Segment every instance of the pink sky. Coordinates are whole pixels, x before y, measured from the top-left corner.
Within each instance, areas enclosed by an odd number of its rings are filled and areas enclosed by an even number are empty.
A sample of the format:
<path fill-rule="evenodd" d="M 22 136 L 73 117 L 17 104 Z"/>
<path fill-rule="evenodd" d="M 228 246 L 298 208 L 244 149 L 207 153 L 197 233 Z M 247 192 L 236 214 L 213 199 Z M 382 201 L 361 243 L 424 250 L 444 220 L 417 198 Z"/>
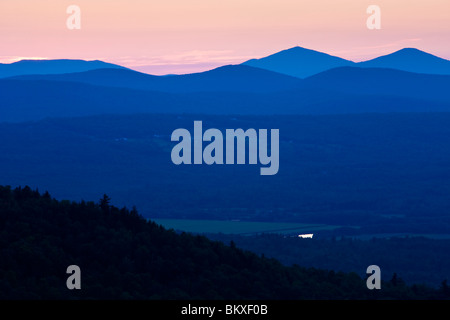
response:
<path fill-rule="evenodd" d="M 43 58 L 52 59 L 63 58 L 92 60 L 97 59 L 122 65 L 138 70 L 154 74 L 183 73 L 202 71 L 226 64 L 240 63 L 251 58 L 259 58 L 297 45 L 335 55 L 355 61 L 365 60 L 395 51 L 404 47 L 414 47 L 450 60 L 450 0 L 312 0 L 308 1 L 292 0 L 120 0 L 0 0 L 0 62 L 6 63 L 26 58 Z M 381 8 L 381 30 L 369 30 L 366 26 L 367 17 L 366 8 L 373 3 Z M 81 10 L 81 30 L 69 30 L 66 26 L 67 15 L 66 8 L 70 5 L 78 5 Z"/>

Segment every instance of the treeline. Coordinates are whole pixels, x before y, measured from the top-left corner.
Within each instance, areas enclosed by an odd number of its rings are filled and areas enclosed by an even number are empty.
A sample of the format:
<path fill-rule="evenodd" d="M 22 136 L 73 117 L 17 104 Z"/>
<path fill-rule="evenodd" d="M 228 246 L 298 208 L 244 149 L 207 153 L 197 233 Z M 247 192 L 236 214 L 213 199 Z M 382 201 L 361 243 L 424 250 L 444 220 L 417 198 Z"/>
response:
<path fill-rule="evenodd" d="M 356 272 L 363 277 L 368 266 L 374 264 L 380 266 L 382 273 L 382 279 L 389 281 L 394 278 L 404 281 L 408 284 L 423 283 L 438 288 L 450 277 L 450 255 L 450 239 L 434 239 L 416 236 L 412 237 L 398 237 L 382 238 L 375 236 L 369 239 L 359 239 L 348 236 L 344 237 L 321 237 L 320 232 L 311 239 L 306 239 L 278 234 L 265 234 L 248 236 L 225 234 L 207 234 L 208 238 L 226 243 L 233 241 L 237 247 L 270 257 L 275 258 L 287 266 L 297 264 L 306 267 L 312 267 L 347 272 Z"/>
<path fill-rule="evenodd" d="M 286 267 L 276 260 L 262 257 L 250 252 L 239 249 L 232 243 L 228 245 L 199 236 L 175 233 L 145 219 L 134 209 L 118 208 L 111 205 L 106 195 L 98 203 L 86 202 L 56 201 L 47 192 L 42 194 L 28 187 L 20 188 L 0 187 L 0 299 L 290 299 L 445 299 L 450 297 L 450 292 L 446 285 L 436 289 L 421 285 L 408 286 L 404 283 L 382 282 L 382 290 L 368 290 L 364 279 L 354 273 L 337 272 L 297 266 Z M 81 290 L 69 290 L 66 286 L 67 277 L 66 270 L 69 265 L 78 265 L 81 269 Z"/>

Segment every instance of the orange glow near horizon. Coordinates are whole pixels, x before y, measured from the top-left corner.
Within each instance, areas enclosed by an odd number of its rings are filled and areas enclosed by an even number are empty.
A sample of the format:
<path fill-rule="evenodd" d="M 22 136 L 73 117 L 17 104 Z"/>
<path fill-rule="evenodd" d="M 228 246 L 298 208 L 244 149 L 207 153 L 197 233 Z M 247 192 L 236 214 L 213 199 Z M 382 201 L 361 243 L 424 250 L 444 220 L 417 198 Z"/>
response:
<path fill-rule="evenodd" d="M 97 59 L 119 64 L 138 70 L 155 74 L 195 72 L 226 64 L 240 63 L 251 58 L 259 58 L 297 45 L 335 55 L 355 61 L 362 61 L 407 47 L 414 47 L 450 60 L 450 0 L 379 0 L 375 1 L 359 0 L 320 0 L 312 1 L 290 0 L 191 0 L 168 0 L 160 1 L 138 0 L 1 0 L 0 5 L 0 62 L 9 63 L 21 57 L 83 59 L 90 60 Z M 370 30 L 366 28 L 367 8 L 371 3 L 381 7 L 381 30 Z M 66 8 L 73 3 L 81 8 L 81 30 L 69 30 L 66 26 L 67 15 Z"/>

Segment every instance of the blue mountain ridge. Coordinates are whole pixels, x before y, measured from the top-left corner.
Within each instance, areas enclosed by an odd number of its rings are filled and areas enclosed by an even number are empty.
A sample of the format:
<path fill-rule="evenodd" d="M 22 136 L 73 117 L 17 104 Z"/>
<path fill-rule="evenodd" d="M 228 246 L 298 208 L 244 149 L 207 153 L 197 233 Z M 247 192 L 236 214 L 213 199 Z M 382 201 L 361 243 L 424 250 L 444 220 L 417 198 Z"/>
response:
<path fill-rule="evenodd" d="M 296 77 L 303 78 L 319 73 L 323 71 L 337 67 L 354 65 L 354 62 L 320 52 L 300 47 L 295 47 L 258 59 L 252 59 L 245 62 L 243 64 L 289 75 Z"/>
<path fill-rule="evenodd" d="M 358 87 L 352 88 L 342 87 L 340 73 L 348 74 L 347 68 L 340 68 L 304 80 L 302 86 L 290 90 L 274 92 L 242 92 L 222 91 L 175 93 L 93 85 L 84 83 L 63 81 L 0 79 L 0 122 L 10 121 L 17 122 L 42 119 L 48 117 L 69 117 L 102 114 L 164 113 L 221 114 L 251 114 L 255 115 L 286 114 L 334 114 L 380 112 L 436 112 L 441 111 L 450 112 L 450 97 L 446 90 L 450 84 L 450 76 L 440 76 L 412 74 L 416 77 L 405 86 L 399 81 L 396 82 L 393 74 L 398 73 L 397 80 L 410 74 L 394 70 L 379 70 L 378 80 L 367 80 L 372 69 L 356 69 L 360 74 L 346 79 L 347 83 L 358 83 L 374 81 L 379 84 L 378 87 L 359 92 Z M 431 87 L 423 87 L 422 83 L 428 83 Z M 391 81 L 383 81 L 390 77 Z M 356 68 L 349 68 L 354 72 Z"/>
<path fill-rule="evenodd" d="M 302 79 L 246 65 L 228 65 L 204 72 L 184 75 L 156 76 L 138 72 L 118 66 L 114 68 L 103 68 L 103 62 L 97 62 L 89 65 L 99 68 L 81 72 L 58 74 L 44 74 L 24 75 L 0 79 L 0 122 L 36 120 L 48 117 L 82 116 L 99 114 L 166 113 L 241 114 L 331 114 L 377 112 L 450 112 L 450 75 L 422 74 L 386 68 L 363 68 L 356 64 L 333 68 Z M 416 56 L 444 63 L 446 60 L 414 50 L 407 49 L 398 54 Z M 316 54 L 311 50 L 289 50 L 283 54 L 291 55 L 297 51 L 310 56 Z M 321 58 L 346 63 L 326 55 L 320 54 Z"/>
<path fill-rule="evenodd" d="M 321 52 L 296 46 L 258 59 L 253 59 L 243 62 L 240 66 L 249 66 L 299 78 L 305 78 L 338 67 L 350 66 L 368 68 L 387 68 L 418 73 L 437 74 L 450 74 L 450 61 L 414 48 L 406 48 L 369 60 L 361 62 L 355 62 Z M 57 60 L 24 60 L 8 64 L 0 64 L 0 78 L 28 75 L 43 75 L 73 73 L 83 72 L 100 69 L 130 69 L 117 65 L 97 60 L 91 61 L 64 59 Z M 222 72 L 229 71 L 231 66 L 223 66 L 229 68 L 222 70 L 218 68 L 210 71 L 218 75 Z M 195 73 L 187 76 L 192 76 L 192 81 L 203 73 Z M 243 70 L 235 69 L 235 74 Z"/>
<path fill-rule="evenodd" d="M 209 71 L 184 75 L 162 76 L 156 76 L 125 69 L 98 69 L 85 72 L 49 75 L 27 75 L 15 77 L 12 79 L 29 80 L 70 81 L 102 86 L 130 88 L 134 89 L 178 93 L 212 91 L 222 92 L 226 91 L 241 92 L 274 92 L 297 88 L 301 85 L 302 80 L 297 78 L 266 70 L 242 65 L 227 65 Z"/>
<path fill-rule="evenodd" d="M 73 59 L 56 59 L 54 60 L 23 60 L 8 64 L 0 64 L 0 78 L 3 78 L 16 76 L 34 74 L 58 74 L 80 72 L 104 68 L 128 69 L 122 66 L 105 62 L 98 60 L 89 61 Z"/>
<path fill-rule="evenodd" d="M 433 74 L 437 74 L 450 75 L 450 61 L 422 51 L 414 48 L 405 48 L 393 53 L 370 60 L 358 63 L 356 66 L 374 68 L 388 68 L 418 73 Z"/>
<path fill-rule="evenodd" d="M 448 90 L 450 87 L 450 75 L 421 74 L 391 69 L 374 68 L 342 67 L 329 70 L 312 76 L 303 81 L 304 88 L 326 88 L 332 91 L 349 94 L 386 95 L 409 97 L 413 99 L 436 100 L 450 103 L 450 94 Z"/>
<path fill-rule="evenodd" d="M 258 59 L 254 59 L 244 62 L 243 64 L 273 71 L 301 78 L 306 78 L 324 71 L 339 67 L 350 66 L 366 68 L 388 68 L 418 73 L 435 74 L 443 74 L 450 75 L 450 61 L 414 48 L 405 48 L 386 55 L 362 62 L 354 62 L 313 50 L 307 49 L 300 47 L 295 47 Z"/>

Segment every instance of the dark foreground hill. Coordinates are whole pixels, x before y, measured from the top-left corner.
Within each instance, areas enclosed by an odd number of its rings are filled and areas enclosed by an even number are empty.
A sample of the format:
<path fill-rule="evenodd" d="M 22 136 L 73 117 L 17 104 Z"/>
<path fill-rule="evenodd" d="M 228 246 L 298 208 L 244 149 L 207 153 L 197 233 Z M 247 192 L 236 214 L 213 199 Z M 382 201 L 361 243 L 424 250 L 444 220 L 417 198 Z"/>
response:
<path fill-rule="evenodd" d="M 0 299 L 75 299 L 82 298 L 105 299 L 222 299 L 306 299 L 433 298 L 445 298 L 449 289 L 445 286 L 436 291 L 423 286 L 406 287 L 383 283 L 382 290 L 372 291 L 366 288 L 365 281 L 355 274 L 338 273 L 299 267 L 285 267 L 275 260 L 259 257 L 255 254 L 237 249 L 232 243 L 229 247 L 219 242 L 213 242 L 203 237 L 186 234 L 176 234 L 142 218 L 135 210 L 119 209 L 110 205 L 106 195 L 99 203 L 59 201 L 52 199 L 48 193 L 41 195 L 27 187 L 12 189 L 0 186 Z M 66 268 L 74 263 L 81 268 L 81 290 L 67 290 L 66 285 Z"/>

